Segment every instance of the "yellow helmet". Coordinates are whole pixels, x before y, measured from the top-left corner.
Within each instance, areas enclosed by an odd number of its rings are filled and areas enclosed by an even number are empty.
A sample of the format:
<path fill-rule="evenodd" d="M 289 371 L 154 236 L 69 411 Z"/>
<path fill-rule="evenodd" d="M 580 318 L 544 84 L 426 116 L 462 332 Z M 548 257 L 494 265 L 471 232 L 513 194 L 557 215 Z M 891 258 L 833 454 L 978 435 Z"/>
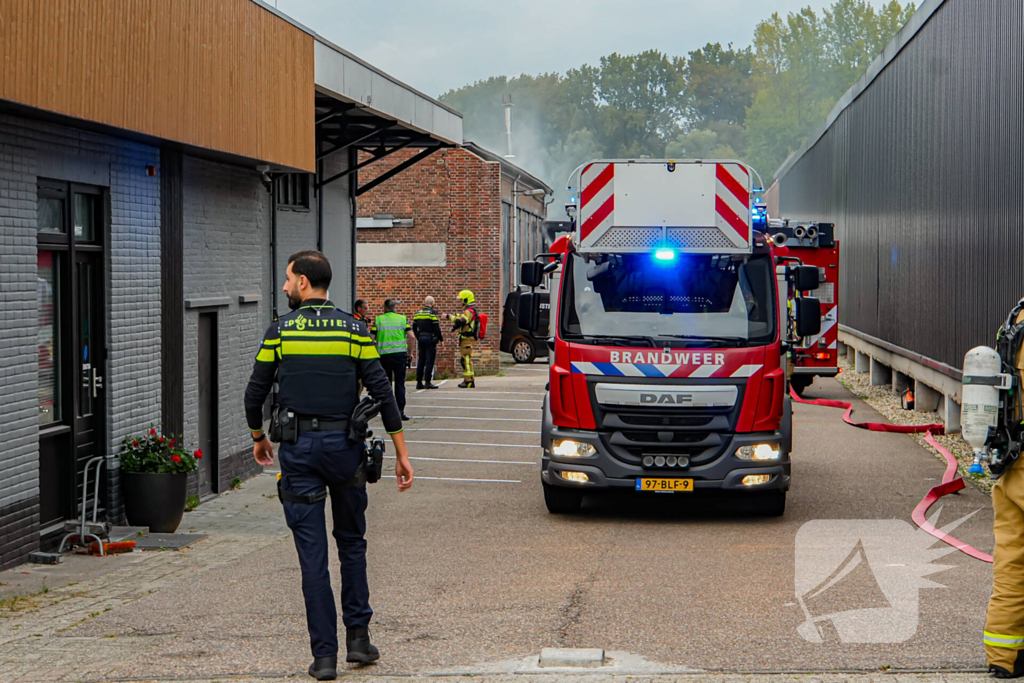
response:
<path fill-rule="evenodd" d="M 472 290 L 465 289 L 460 291 L 457 297 L 463 301 L 464 305 L 469 305 L 474 303 L 475 298 Z"/>

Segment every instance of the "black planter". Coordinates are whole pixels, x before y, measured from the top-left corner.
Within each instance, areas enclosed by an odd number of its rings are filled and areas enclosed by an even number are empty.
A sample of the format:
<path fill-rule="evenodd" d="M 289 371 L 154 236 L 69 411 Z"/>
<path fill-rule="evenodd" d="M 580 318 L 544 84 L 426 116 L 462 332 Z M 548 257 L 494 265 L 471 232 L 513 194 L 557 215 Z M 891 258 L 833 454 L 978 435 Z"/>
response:
<path fill-rule="evenodd" d="M 133 473 L 121 471 L 121 486 L 128 523 L 133 526 L 147 526 L 153 533 L 173 533 L 180 524 L 184 511 L 187 494 L 187 473 Z"/>

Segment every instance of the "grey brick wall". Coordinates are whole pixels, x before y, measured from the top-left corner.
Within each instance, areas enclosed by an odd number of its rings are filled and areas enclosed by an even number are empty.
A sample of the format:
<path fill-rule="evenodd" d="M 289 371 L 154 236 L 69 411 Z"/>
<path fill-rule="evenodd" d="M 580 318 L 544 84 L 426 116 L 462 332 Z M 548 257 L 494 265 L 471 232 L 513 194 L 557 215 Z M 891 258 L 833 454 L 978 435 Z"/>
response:
<path fill-rule="evenodd" d="M 146 165 L 159 166 L 158 149 L 55 124 L 0 114 L 0 350 L 0 460 L 0 566 L 9 566 L 23 560 L 38 544 L 38 431 L 36 250 L 36 184 L 39 177 L 109 186 L 110 233 L 107 248 L 107 331 L 108 353 L 106 382 L 108 515 L 117 522 L 121 517 L 117 447 L 122 437 L 160 421 L 160 375 L 159 178 L 146 176 Z"/>
<path fill-rule="evenodd" d="M 185 156 L 183 168 L 184 220 L 184 290 L 186 299 L 205 297 L 230 297 L 230 305 L 208 309 L 217 313 L 218 357 L 218 485 L 215 490 L 227 491 L 233 478 L 247 479 L 262 471 L 251 457 L 252 445 L 245 424 L 243 396 L 259 341 L 269 322 L 270 312 L 269 290 L 270 198 L 256 171 Z M 198 373 L 197 352 L 199 308 L 185 311 L 184 368 L 184 418 L 186 444 L 193 445 L 198 442 Z M 242 294 L 259 294 L 263 297 L 258 304 L 240 304 L 237 297 Z M 199 487 L 197 480 L 191 483 L 194 491 Z"/>
<path fill-rule="evenodd" d="M 297 251 L 316 248 L 317 244 L 316 225 L 316 200 L 311 198 L 311 211 L 279 210 L 277 232 L 278 242 L 277 257 L 278 277 L 277 281 L 279 314 L 288 311 L 286 298 L 280 290 L 285 280 L 288 257 Z"/>

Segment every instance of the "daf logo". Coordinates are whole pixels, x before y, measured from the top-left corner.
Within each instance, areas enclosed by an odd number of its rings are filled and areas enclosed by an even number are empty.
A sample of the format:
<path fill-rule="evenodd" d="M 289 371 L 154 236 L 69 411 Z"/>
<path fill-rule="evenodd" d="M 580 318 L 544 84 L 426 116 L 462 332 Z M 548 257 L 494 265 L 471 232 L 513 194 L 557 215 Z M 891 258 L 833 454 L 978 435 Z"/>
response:
<path fill-rule="evenodd" d="M 640 393 L 640 404 L 664 404 L 679 405 L 692 403 L 692 394 L 668 394 Z"/>

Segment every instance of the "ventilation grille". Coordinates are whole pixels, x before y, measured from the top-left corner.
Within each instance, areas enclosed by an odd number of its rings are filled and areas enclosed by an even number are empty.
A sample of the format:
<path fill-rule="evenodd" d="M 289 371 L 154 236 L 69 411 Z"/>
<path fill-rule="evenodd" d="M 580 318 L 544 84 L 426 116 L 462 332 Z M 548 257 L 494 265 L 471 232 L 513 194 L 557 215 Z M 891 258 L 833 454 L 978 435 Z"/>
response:
<path fill-rule="evenodd" d="M 718 248 L 735 249 L 735 245 L 717 228 L 701 227 L 692 228 L 680 227 L 670 227 L 667 231 L 667 237 L 666 242 L 668 247 L 677 248 L 693 248 L 714 249 Z"/>
<path fill-rule="evenodd" d="M 652 248 L 660 245 L 662 233 L 662 228 L 634 228 L 614 227 L 609 230 L 595 243 L 595 247 L 616 248 Z"/>
<path fill-rule="evenodd" d="M 619 418 L 623 423 L 638 426 L 702 426 L 707 425 L 713 420 L 713 416 L 674 416 L 652 415 L 619 414 Z"/>

